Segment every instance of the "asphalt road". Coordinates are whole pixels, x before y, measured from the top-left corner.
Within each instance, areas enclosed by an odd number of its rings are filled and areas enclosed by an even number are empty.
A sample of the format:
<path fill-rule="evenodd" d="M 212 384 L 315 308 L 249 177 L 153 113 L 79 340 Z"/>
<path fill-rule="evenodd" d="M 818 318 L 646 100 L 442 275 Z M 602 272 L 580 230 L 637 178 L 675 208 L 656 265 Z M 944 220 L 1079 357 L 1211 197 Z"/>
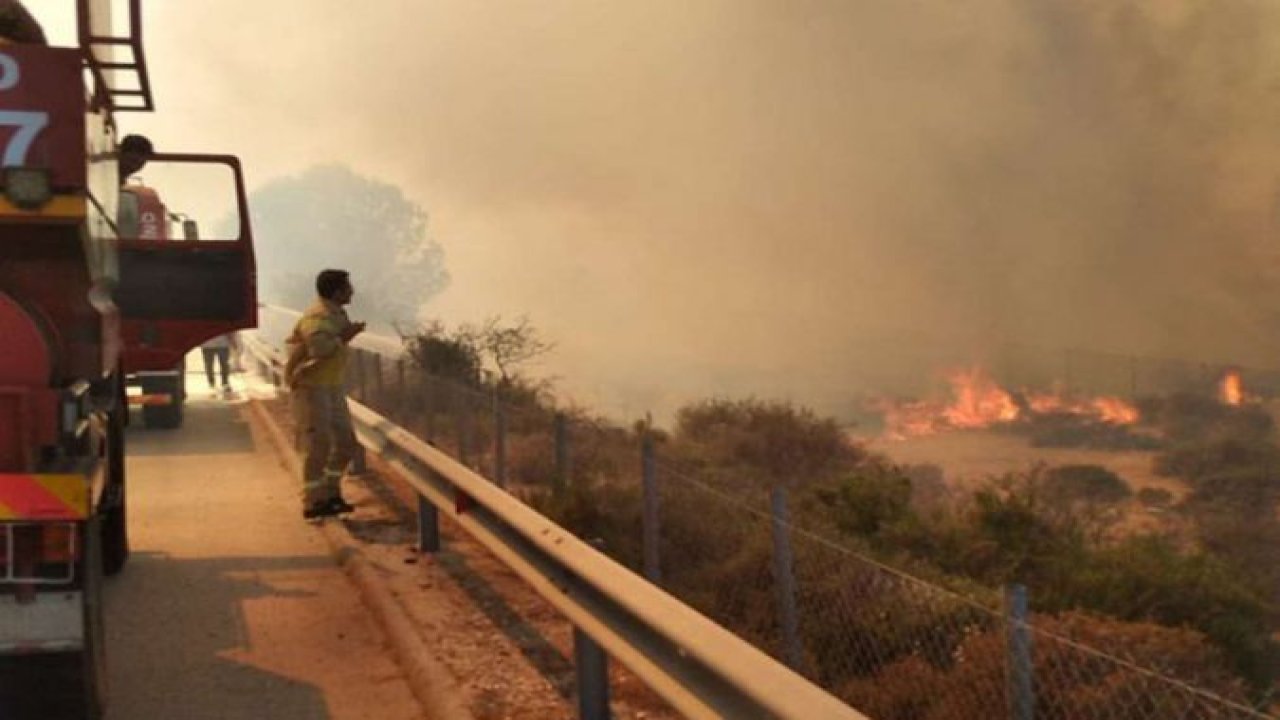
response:
<path fill-rule="evenodd" d="M 108 720 L 335 720 L 358 719 L 397 720 L 421 717 L 420 710 L 354 589 L 334 562 L 319 532 L 301 519 L 296 480 L 284 473 L 265 436 L 256 435 L 243 401 L 217 399 L 202 393 L 190 397 L 184 429 L 176 431 L 149 431 L 134 427 L 129 434 L 129 518 L 133 555 L 123 574 L 107 581 L 105 600 L 110 693 Z M 0 720 L 57 717 L 49 706 L 22 716 L 0 703 Z M 41 673 L 0 665 L 0 675 L 12 682 L 23 673 L 39 684 Z M 192 375 L 193 387 L 204 383 Z"/>

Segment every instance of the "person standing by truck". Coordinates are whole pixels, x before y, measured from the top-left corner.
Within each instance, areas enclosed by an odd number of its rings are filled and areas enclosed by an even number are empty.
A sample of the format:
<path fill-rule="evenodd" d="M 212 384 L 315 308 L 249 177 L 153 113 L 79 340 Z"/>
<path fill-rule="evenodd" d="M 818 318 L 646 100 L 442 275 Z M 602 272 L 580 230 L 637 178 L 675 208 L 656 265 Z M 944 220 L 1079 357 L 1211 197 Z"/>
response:
<path fill-rule="evenodd" d="M 349 344 L 365 327 L 365 322 L 351 322 L 343 307 L 351 302 L 354 292 L 347 270 L 326 269 L 316 277 L 317 300 L 299 319 L 287 341 L 288 355 L 284 372 L 290 395 L 299 440 L 305 457 L 303 467 L 303 518 L 309 520 L 353 511 L 354 507 L 341 498 L 340 479 L 357 452 L 357 445 L 343 385 Z"/>
<path fill-rule="evenodd" d="M 231 369 L 231 354 L 235 344 L 234 336 L 229 333 L 212 338 L 201 345 L 201 350 L 207 383 L 211 391 L 218 391 L 218 386 L 215 382 L 215 363 L 220 368 L 221 393 L 224 397 L 232 395 L 232 391 L 229 380 Z"/>

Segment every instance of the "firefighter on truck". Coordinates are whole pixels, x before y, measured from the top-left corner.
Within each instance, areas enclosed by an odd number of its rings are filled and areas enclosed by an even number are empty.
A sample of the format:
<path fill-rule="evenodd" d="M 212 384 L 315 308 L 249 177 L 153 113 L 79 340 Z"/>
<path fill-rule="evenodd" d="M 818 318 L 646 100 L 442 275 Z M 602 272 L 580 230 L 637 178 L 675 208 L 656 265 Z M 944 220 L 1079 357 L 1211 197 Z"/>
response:
<path fill-rule="evenodd" d="M 121 571 L 128 559 L 125 377 L 132 373 L 170 369 L 207 338 L 256 325 L 256 297 L 251 233 L 239 160 L 228 155 L 139 154 L 140 139 L 119 140 L 120 115 L 153 108 L 136 17 L 140 0 L 128 0 L 129 33 L 112 32 L 112 0 L 75 0 L 78 43 L 71 47 L 51 47 L 30 13 L 14 0 L 0 0 L 0 714 L 8 708 L 8 693 L 22 693 L 24 704 L 55 700 L 64 703 L 38 717 L 65 716 L 68 701 L 75 716 L 97 720 L 106 707 L 102 576 Z M 239 214 L 233 236 L 216 243 L 178 243 L 123 234 L 116 220 L 122 179 L 138 169 L 142 162 L 216 169 L 230 180 L 225 202 Z M 48 674 L 24 683 L 24 668 Z"/>

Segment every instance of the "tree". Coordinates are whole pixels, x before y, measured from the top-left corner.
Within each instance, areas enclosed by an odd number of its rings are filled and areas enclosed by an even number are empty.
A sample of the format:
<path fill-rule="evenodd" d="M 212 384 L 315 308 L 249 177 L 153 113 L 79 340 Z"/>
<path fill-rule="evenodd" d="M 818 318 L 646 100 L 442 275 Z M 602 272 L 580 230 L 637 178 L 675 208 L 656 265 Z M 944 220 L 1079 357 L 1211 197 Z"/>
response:
<path fill-rule="evenodd" d="M 341 165 L 324 165 L 311 168 L 298 175 L 274 179 L 252 193 L 249 202 L 256 237 L 261 292 L 265 300 L 298 309 L 308 306 L 314 297 L 313 279 L 319 270 L 330 267 L 350 270 L 356 291 L 351 314 L 385 329 L 415 321 L 420 307 L 449 284 L 441 246 L 427 236 L 427 214 L 396 186 L 360 175 Z"/>
<path fill-rule="evenodd" d="M 505 387 L 510 385 L 515 377 L 516 370 L 522 365 L 543 355 L 553 349 L 554 345 L 542 339 L 526 317 L 522 317 L 510 324 L 504 324 L 500 317 L 495 316 L 488 318 L 476 334 L 478 344 L 487 354 L 489 359 L 497 371 L 501 385 Z"/>
<path fill-rule="evenodd" d="M 492 316 L 479 326 L 463 324 L 449 330 L 441 321 L 433 319 L 412 330 L 397 329 L 409 354 L 416 364 L 430 374 L 472 385 L 480 385 L 490 369 L 495 370 L 499 387 L 508 394 L 509 399 L 537 393 L 545 388 L 545 383 L 533 382 L 519 373 L 522 365 L 550 351 L 554 345 L 542 339 L 536 328 L 524 317 L 508 325 L 498 316 Z"/>

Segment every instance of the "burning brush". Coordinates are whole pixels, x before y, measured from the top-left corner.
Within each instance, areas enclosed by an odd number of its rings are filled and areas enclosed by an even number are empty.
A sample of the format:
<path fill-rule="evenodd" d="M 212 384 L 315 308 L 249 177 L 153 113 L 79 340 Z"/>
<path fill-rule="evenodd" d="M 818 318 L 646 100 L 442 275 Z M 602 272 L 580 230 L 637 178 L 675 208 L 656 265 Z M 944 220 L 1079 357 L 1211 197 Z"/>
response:
<path fill-rule="evenodd" d="M 884 416 L 885 436 L 891 439 L 903 439 L 957 430 L 998 428 L 1031 434 L 1033 444 L 1058 446 L 1133 447 L 1146 446 L 1150 439 L 1137 439 L 1128 429 L 1140 420 L 1139 410 L 1125 400 L 1109 396 L 1078 398 L 1060 392 L 1011 392 L 1001 387 L 980 367 L 954 371 L 948 374 L 952 397 L 949 402 L 911 401 L 904 402 L 880 401 L 877 406 Z"/>

